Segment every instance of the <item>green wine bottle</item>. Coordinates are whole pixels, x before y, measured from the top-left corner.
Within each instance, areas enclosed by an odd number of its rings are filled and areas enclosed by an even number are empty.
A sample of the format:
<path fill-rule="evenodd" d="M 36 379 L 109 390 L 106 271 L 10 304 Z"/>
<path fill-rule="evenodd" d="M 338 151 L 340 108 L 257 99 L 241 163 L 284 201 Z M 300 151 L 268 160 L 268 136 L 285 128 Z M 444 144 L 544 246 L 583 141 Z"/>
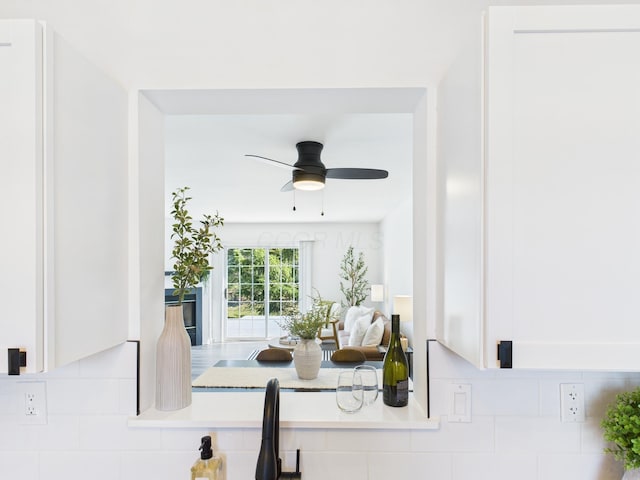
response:
<path fill-rule="evenodd" d="M 408 405 L 408 373 L 409 371 L 407 358 L 402 348 L 400 339 L 399 324 L 400 320 L 399 315 L 393 313 L 391 321 L 392 328 L 389 346 L 384 358 L 383 367 L 383 401 L 385 405 L 396 407 L 402 407 Z"/>

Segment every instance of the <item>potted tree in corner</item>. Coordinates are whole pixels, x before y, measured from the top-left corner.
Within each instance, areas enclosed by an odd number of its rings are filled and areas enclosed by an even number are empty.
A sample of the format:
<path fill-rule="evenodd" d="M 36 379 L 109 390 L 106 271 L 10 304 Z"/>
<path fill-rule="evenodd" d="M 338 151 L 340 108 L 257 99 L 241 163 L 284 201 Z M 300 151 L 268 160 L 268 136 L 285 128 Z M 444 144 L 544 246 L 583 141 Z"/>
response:
<path fill-rule="evenodd" d="M 368 268 L 365 263 L 364 259 L 364 255 L 361 251 L 356 259 L 353 246 L 349 246 L 340 264 L 340 278 L 348 283 L 344 284 L 340 280 L 340 289 L 345 297 L 347 307 L 358 306 L 364 301 L 367 295 L 368 282 L 365 278 Z"/>
<path fill-rule="evenodd" d="M 167 305 L 165 309 L 165 325 L 157 343 L 156 362 L 156 409 L 165 411 L 181 409 L 191 404 L 191 342 L 184 325 L 182 304 L 185 296 L 203 280 L 207 277 L 212 268 L 209 262 L 210 255 L 222 249 L 221 241 L 213 229 L 223 225 L 223 219 L 217 215 L 204 215 L 199 228 L 193 225 L 192 218 L 185 207 L 191 198 L 185 195 L 189 187 L 183 187 L 172 193 L 173 207 L 171 213 L 173 220 L 171 239 L 175 240 L 171 258 L 175 260 L 172 276 L 174 295 L 178 297 L 178 303 L 174 305 Z"/>
<path fill-rule="evenodd" d="M 616 459 L 623 462 L 625 470 L 624 480 L 640 479 L 640 387 L 635 390 L 619 393 L 614 401 L 608 408 L 601 424 L 604 434 L 604 438 L 613 445 L 606 448 L 605 452 L 613 454 Z"/>

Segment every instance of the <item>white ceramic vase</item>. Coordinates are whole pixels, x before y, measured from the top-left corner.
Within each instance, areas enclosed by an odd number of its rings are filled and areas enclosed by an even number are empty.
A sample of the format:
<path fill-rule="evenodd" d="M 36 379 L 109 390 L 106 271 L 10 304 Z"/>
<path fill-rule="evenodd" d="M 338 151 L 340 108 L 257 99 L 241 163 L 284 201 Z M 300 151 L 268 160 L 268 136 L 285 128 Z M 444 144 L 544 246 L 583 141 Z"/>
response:
<path fill-rule="evenodd" d="M 165 307 L 165 325 L 157 343 L 156 364 L 156 409 L 164 411 L 177 410 L 189 406 L 192 401 L 191 370 L 191 342 L 184 326 L 182 305 L 170 305 Z"/>
<path fill-rule="evenodd" d="M 317 378 L 321 364 L 322 358 L 322 351 L 320 346 L 315 339 L 301 339 L 295 348 L 293 357 L 295 369 L 297 374 L 300 379 L 308 380 Z"/>
<path fill-rule="evenodd" d="M 622 478 L 622 480 L 640 480 L 640 469 L 632 469 L 630 470 L 625 470 L 625 472 Z"/>

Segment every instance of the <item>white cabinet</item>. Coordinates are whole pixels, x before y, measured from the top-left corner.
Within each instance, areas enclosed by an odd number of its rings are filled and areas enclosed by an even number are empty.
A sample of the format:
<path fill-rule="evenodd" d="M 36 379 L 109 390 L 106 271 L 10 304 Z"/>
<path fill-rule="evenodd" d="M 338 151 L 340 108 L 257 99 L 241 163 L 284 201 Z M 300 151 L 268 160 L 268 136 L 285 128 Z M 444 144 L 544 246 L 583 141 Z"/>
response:
<path fill-rule="evenodd" d="M 30 20 L 0 20 L 0 27 L 0 164 L 0 222 L 2 229 L 0 240 L 0 373 L 7 373 L 7 348 L 26 350 L 27 365 L 21 372 L 30 373 L 48 370 L 126 341 L 127 332 L 127 96 L 123 89 L 74 50 L 61 38 L 41 24 Z"/>
<path fill-rule="evenodd" d="M 569 6 L 563 7 L 496 7 L 488 10 L 483 64 L 467 62 L 466 73 L 477 73 L 477 87 L 472 98 L 480 114 L 472 123 L 471 134 L 478 134 L 483 146 L 461 159 L 446 134 L 442 133 L 445 194 L 444 289 L 444 313 L 439 335 L 441 341 L 480 367 L 496 367 L 497 343 L 510 340 L 513 368 L 629 370 L 640 369 L 640 201 L 640 7 L 636 6 Z M 443 102 L 448 112 L 462 111 L 454 99 L 456 72 L 443 85 Z M 461 194 L 450 187 L 464 177 L 470 187 Z M 450 131 L 455 122 L 442 126 Z M 473 236 L 460 238 L 465 231 Z"/>

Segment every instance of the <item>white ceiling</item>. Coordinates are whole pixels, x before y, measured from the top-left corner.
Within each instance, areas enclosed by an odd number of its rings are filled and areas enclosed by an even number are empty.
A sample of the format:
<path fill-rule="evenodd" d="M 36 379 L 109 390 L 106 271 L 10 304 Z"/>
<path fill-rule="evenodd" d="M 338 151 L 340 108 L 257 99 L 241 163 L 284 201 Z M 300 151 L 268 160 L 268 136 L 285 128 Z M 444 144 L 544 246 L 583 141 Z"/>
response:
<path fill-rule="evenodd" d="M 166 174 L 165 187 L 168 213 L 170 193 L 179 187 L 189 185 L 193 198 L 190 210 L 194 218 L 218 211 L 227 223 L 258 222 L 373 222 L 380 220 L 401 203 L 411 201 L 412 145 L 412 113 L 414 101 L 420 93 L 417 89 L 359 90 L 335 90 L 319 91 L 291 90 L 229 92 L 195 91 L 147 92 L 147 96 L 165 113 Z M 313 139 L 324 144 L 322 159 L 326 167 L 359 167 L 389 170 L 389 178 L 379 180 L 349 180 L 327 179 L 325 189 L 317 192 L 295 192 L 296 211 L 293 211 L 294 192 L 280 192 L 280 188 L 291 179 L 291 171 L 244 155 L 257 154 L 291 164 L 297 160 L 296 142 Z"/>

